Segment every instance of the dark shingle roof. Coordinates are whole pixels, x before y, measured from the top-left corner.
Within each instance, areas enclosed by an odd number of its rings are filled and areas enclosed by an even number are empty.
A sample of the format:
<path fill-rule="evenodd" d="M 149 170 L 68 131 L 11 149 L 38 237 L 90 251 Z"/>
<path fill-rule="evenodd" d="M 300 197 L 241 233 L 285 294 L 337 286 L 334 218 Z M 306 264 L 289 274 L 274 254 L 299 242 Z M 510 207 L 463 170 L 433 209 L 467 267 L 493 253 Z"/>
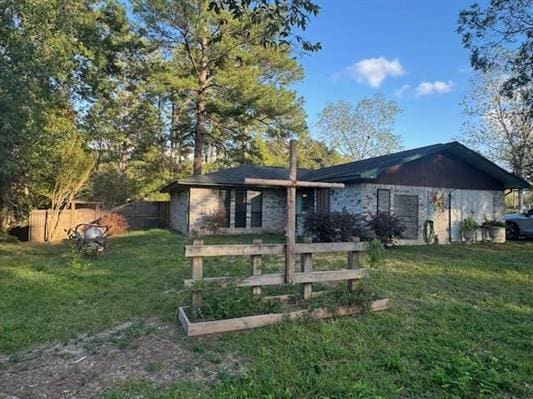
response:
<path fill-rule="evenodd" d="M 339 165 L 314 170 L 298 169 L 298 179 L 314 181 L 337 182 L 351 182 L 375 179 L 385 169 L 419 159 L 438 152 L 447 152 L 452 154 L 499 180 L 503 183 L 505 188 L 530 188 L 529 183 L 517 176 L 505 170 L 474 151 L 455 141 L 449 143 L 432 145 Z M 200 185 L 211 186 L 244 186 L 244 178 L 283 179 L 288 179 L 288 169 L 280 167 L 269 167 L 253 165 L 240 166 L 198 176 L 193 176 L 179 180 L 163 188 L 160 192 L 170 192 L 178 190 L 182 186 Z"/>
<path fill-rule="evenodd" d="M 271 167 L 247 164 L 197 176 L 192 176 L 178 180 L 163 188 L 160 192 L 171 192 L 176 190 L 180 185 L 185 186 L 195 186 L 199 185 L 212 186 L 244 186 L 244 178 L 250 178 L 273 179 L 288 179 L 288 169 L 281 167 Z M 298 177 L 300 178 L 309 170 L 303 169 L 298 169 Z"/>

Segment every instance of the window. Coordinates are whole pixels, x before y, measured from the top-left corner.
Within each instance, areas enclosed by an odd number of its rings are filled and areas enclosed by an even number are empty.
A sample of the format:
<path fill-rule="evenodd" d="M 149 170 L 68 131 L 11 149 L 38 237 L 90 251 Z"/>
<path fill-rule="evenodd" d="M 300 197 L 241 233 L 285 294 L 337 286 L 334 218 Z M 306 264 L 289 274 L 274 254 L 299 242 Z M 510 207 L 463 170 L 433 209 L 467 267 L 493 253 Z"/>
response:
<path fill-rule="evenodd" d="M 246 228 L 246 190 L 235 190 L 235 228 Z"/>
<path fill-rule="evenodd" d="M 401 238 L 408 239 L 418 239 L 418 220 L 419 204 L 417 195 L 402 195 L 396 194 L 394 198 L 394 207 L 395 213 L 405 227 L 405 231 L 402 233 Z"/>
<path fill-rule="evenodd" d="M 330 190 L 328 189 L 318 189 L 317 192 L 317 211 L 321 213 L 326 213 L 330 211 Z"/>
<path fill-rule="evenodd" d="M 390 197 L 391 195 L 390 190 L 386 189 L 378 189 L 377 192 L 377 212 L 383 212 L 390 213 L 391 205 Z"/>
<path fill-rule="evenodd" d="M 220 189 L 218 191 L 219 207 L 224 211 L 225 219 L 225 226 L 223 227 L 229 227 L 230 225 L 230 213 L 231 195 L 231 191 L 226 189 Z"/>
<path fill-rule="evenodd" d="M 309 213 L 314 211 L 314 189 L 305 189 L 307 190 L 302 190 L 298 193 L 297 197 L 297 201 L 296 205 L 298 214 L 305 213 Z"/>
<path fill-rule="evenodd" d="M 262 192 L 258 191 L 250 191 L 249 194 L 251 205 L 251 227 L 262 227 Z"/>

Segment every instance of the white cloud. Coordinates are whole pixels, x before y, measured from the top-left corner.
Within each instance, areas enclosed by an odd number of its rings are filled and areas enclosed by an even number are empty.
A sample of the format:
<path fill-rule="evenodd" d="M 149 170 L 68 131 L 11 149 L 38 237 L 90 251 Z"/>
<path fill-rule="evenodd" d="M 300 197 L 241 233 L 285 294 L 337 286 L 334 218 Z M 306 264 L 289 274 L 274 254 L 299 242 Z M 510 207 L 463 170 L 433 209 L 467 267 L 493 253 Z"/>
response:
<path fill-rule="evenodd" d="M 406 93 L 408 91 L 412 88 L 411 87 L 409 84 L 404 84 L 398 89 L 394 92 L 394 96 L 400 99 L 403 98 L 403 97 Z"/>
<path fill-rule="evenodd" d="M 346 68 L 344 72 L 354 79 L 361 83 L 366 83 L 375 88 L 379 87 L 384 80 L 389 76 L 399 76 L 404 74 L 405 72 L 402 66 L 397 58 L 393 60 L 389 60 L 384 57 L 380 57 L 376 58 L 368 58 L 357 62 Z"/>
<path fill-rule="evenodd" d="M 419 84 L 416 89 L 416 96 L 422 96 L 436 94 L 442 94 L 451 92 L 453 90 L 454 84 L 450 79 L 448 82 L 438 81 L 430 82 L 424 81 Z"/>

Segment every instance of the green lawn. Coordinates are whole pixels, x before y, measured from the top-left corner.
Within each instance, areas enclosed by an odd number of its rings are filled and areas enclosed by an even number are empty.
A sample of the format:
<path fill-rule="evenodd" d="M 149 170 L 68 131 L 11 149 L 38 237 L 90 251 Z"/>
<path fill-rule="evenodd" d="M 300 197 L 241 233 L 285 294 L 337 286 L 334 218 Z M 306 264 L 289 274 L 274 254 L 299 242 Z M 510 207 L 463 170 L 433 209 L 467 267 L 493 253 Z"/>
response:
<path fill-rule="evenodd" d="M 211 337 L 181 339 L 200 354 L 206 350 L 233 353 L 246 360 L 246 370 L 238 375 L 220 374 L 216 385 L 207 386 L 191 381 L 180 381 L 168 388 L 155 387 L 144 381 L 135 381 L 108 394 L 110 398 L 234 397 L 239 398 L 350 398 L 533 397 L 533 241 L 493 245 L 401 247 L 388 251 L 386 265 L 371 269 L 371 288 L 381 295 L 392 299 L 392 308 L 384 312 L 329 321 L 289 322 L 256 330 Z M 157 316 L 164 321 L 173 322 L 177 305 L 186 297 L 181 280 L 190 276 L 190 264 L 183 256 L 183 238 L 170 232 L 154 230 L 147 232 L 135 232 L 113 239 L 109 251 L 100 258 L 93 260 L 78 259 L 67 246 L 32 246 L 21 244 L 0 244 L 0 353 L 11 354 L 47 341 L 63 341 L 85 333 L 94 333 L 132 319 Z M 249 272 L 247 260 L 216 257 L 206 262 L 207 275 Z M 316 262 L 323 267 L 332 264 L 341 267 L 345 256 L 330 256 Z M 251 242 L 253 237 L 218 238 L 207 242 Z M 262 236 L 266 242 L 276 242 L 280 237 Z M 274 268 L 271 260 L 265 268 Z"/>

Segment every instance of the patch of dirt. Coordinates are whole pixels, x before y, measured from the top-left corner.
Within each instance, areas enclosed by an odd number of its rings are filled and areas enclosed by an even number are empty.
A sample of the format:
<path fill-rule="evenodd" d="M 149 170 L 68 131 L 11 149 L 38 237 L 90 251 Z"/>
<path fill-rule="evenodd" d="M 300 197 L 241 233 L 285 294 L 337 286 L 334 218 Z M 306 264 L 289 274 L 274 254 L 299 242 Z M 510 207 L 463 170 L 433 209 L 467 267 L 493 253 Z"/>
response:
<path fill-rule="evenodd" d="M 154 319 L 144 322 L 131 322 L 93 336 L 84 336 L 65 344 L 50 344 L 41 346 L 34 350 L 11 356 L 0 356 L 0 398 L 5 399 L 93 398 L 102 396 L 109 389 L 119 387 L 129 379 L 145 380 L 158 385 L 164 386 L 181 379 L 191 379 L 211 384 L 220 372 L 232 374 L 240 371 L 243 366 L 242 360 L 232 356 L 204 350 L 184 343 L 177 326 L 164 324 Z"/>

